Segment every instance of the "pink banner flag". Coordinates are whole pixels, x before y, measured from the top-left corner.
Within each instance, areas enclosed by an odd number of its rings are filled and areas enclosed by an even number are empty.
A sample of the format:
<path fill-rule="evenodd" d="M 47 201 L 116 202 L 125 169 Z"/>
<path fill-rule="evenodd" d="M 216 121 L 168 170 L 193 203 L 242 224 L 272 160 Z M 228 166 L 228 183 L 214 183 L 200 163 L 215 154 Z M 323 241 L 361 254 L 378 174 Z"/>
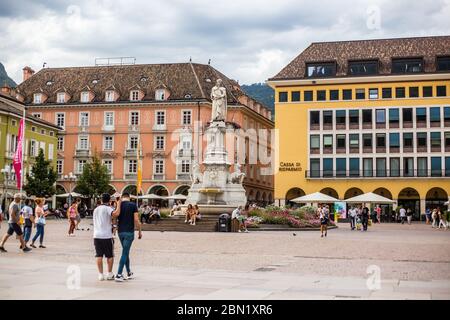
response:
<path fill-rule="evenodd" d="M 22 174 L 22 152 L 24 133 L 24 126 L 25 122 L 23 118 L 20 120 L 19 131 L 17 149 L 16 149 L 13 161 L 13 166 L 15 171 L 17 184 L 17 188 L 20 189 L 22 181 L 21 182 Z"/>

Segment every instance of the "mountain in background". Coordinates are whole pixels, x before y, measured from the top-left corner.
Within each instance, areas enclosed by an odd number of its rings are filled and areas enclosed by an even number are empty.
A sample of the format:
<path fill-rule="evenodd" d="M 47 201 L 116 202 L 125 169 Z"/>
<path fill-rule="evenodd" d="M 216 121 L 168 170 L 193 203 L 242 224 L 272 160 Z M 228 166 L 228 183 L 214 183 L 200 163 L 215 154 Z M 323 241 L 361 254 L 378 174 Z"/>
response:
<path fill-rule="evenodd" d="M 4 85 L 5 83 L 11 87 L 16 87 L 17 85 L 8 75 L 2 63 L 0 61 L 0 87 Z"/>
<path fill-rule="evenodd" d="M 268 107 L 269 107 L 272 112 L 272 115 L 274 115 L 274 90 L 266 84 L 264 83 L 254 83 L 256 84 L 246 85 L 241 85 L 242 90 L 251 97 L 257 100 L 262 103 Z"/>

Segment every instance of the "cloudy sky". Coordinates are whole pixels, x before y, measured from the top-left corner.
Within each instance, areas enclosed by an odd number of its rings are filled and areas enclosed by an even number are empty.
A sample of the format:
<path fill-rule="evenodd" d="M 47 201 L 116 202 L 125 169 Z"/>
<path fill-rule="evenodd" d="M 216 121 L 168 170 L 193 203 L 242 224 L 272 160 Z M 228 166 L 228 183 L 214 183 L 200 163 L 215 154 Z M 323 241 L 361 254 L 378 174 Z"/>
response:
<path fill-rule="evenodd" d="M 95 65 L 95 58 L 104 57 L 133 56 L 137 63 L 187 62 L 191 56 L 194 62 L 207 63 L 210 58 L 214 67 L 243 84 L 262 82 L 275 74 L 312 42 L 320 41 L 450 34 L 450 0 L 384 0 L 340 1 L 322 0 L 307 1 L 299 0 L 70 0 L 0 0 L 0 59 L 10 76 L 19 84 L 22 80 L 22 68 L 27 64 L 37 71 L 42 68 L 44 61 L 50 67 Z"/>

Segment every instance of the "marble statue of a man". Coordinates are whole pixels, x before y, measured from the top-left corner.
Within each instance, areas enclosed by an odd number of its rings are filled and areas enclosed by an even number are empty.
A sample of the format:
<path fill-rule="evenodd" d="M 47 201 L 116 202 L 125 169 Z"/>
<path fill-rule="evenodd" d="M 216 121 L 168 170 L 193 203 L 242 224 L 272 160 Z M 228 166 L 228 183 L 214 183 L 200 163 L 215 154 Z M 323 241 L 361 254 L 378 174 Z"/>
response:
<path fill-rule="evenodd" d="M 211 94 L 212 106 L 212 117 L 211 121 L 226 121 L 227 103 L 226 90 L 222 85 L 222 81 L 223 80 L 219 79 L 216 81 L 216 85 L 212 88 Z"/>

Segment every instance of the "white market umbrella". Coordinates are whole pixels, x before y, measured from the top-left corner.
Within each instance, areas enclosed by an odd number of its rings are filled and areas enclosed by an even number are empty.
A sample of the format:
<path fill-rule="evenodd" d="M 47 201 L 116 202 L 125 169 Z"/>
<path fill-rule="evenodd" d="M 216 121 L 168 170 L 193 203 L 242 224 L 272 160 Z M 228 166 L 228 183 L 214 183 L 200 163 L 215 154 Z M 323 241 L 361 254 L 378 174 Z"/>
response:
<path fill-rule="evenodd" d="M 300 197 L 290 200 L 291 202 L 300 203 L 330 203 L 339 202 L 340 200 L 322 193 L 321 192 L 317 192 L 312 194 L 311 194 Z"/>
<path fill-rule="evenodd" d="M 80 194 L 75 192 L 70 192 L 72 193 L 67 193 L 56 195 L 56 197 L 61 198 L 68 198 L 70 196 L 73 198 L 78 198 L 76 197 L 83 198 L 84 198 L 84 196 Z"/>
<path fill-rule="evenodd" d="M 155 200 L 164 199 L 164 197 L 153 194 L 146 194 L 148 195 L 143 195 L 138 197 L 138 199 L 144 199 Z"/>
<path fill-rule="evenodd" d="M 179 200 L 186 200 L 187 198 L 187 196 L 180 194 L 175 194 L 177 195 L 168 196 L 170 197 L 165 197 L 166 199 Z"/>
<path fill-rule="evenodd" d="M 345 200 L 345 202 L 350 203 L 366 203 L 385 204 L 393 204 L 397 202 L 395 201 L 387 198 L 371 192 L 354 197 Z"/>

